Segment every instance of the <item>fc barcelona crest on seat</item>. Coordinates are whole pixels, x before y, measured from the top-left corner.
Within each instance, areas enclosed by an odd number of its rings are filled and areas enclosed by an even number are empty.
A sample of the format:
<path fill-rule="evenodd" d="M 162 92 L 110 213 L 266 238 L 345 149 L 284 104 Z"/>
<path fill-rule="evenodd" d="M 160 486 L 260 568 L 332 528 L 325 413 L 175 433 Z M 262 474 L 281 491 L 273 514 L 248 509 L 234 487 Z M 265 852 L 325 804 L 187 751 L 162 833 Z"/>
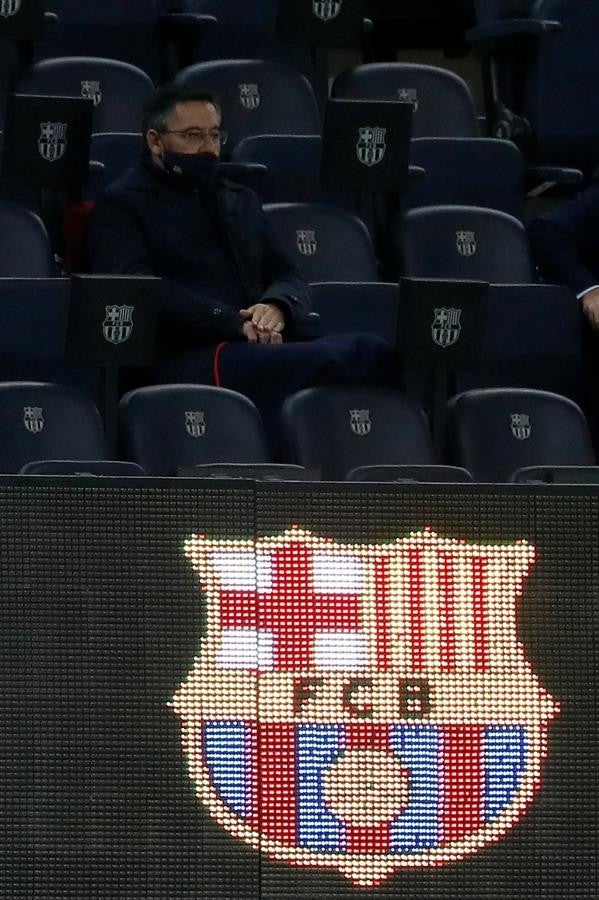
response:
<path fill-rule="evenodd" d="M 206 432 L 205 411 L 185 411 L 185 427 L 187 432 L 190 437 L 197 438 L 203 437 Z"/>
<path fill-rule="evenodd" d="M 102 93 L 100 81 L 84 80 L 81 83 L 81 98 L 92 100 L 95 107 L 99 106 L 102 101 Z"/>
<path fill-rule="evenodd" d="M 358 159 L 363 165 L 371 167 L 380 164 L 385 157 L 386 149 L 386 145 L 385 141 L 386 133 L 386 128 L 374 126 L 375 127 L 360 127 L 358 141 L 356 146 L 356 150 Z"/>
<path fill-rule="evenodd" d="M 443 348 L 446 348 L 456 343 L 460 336 L 461 330 L 460 316 L 463 310 L 455 308 L 435 308 L 433 322 L 431 328 L 434 343 Z"/>
<path fill-rule="evenodd" d="M 461 256 L 468 257 L 474 256 L 477 251 L 477 246 L 476 235 L 474 231 L 466 230 L 458 230 L 456 233 L 456 247 L 458 252 Z"/>
<path fill-rule="evenodd" d="M 35 406 L 25 406 L 23 409 L 23 423 L 26 429 L 32 434 L 38 434 L 43 430 L 45 423 L 43 412 L 43 408 Z"/>
<path fill-rule="evenodd" d="M 313 0 L 312 4 L 314 15 L 325 22 L 335 19 L 339 14 L 343 4 L 343 0 Z"/>
<path fill-rule="evenodd" d="M 192 535 L 184 548 L 199 579 L 207 611 L 207 628 L 191 670 L 170 704 L 181 721 L 183 750 L 198 799 L 227 833 L 284 865 L 337 870 L 358 887 L 380 885 L 397 870 L 447 866 L 498 842 L 525 814 L 542 785 L 544 760 L 550 752 L 549 725 L 560 709 L 536 676 L 517 631 L 517 605 L 536 552 L 526 540 L 494 546 L 444 538 L 427 529 L 382 544 L 346 544 L 296 528 L 250 541 Z"/>
<path fill-rule="evenodd" d="M 21 10 L 22 0 L 0 0 L 0 15 L 4 18 L 9 18 L 14 16 Z"/>
<path fill-rule="evenodd" d="M 125 342 L 130 338 L 133 331 L 133 317 L 134 307 L 125 305 L 121 306 L 115 305 L 107 305 L 105 317 L 103 324 L 103 336 L 107 342 L 117 345 Z"/>
<path fill-rule="evenodd" d="M 511 414 L 511 430 L 514 437 L 519 440 L 526 440 L 531 437 L 532 429 L 529 414 L 519 413 L 517 414 Z"/>
<path fill-rule="evenodd" d="M 296 245 L 300 254 L 304 256 L 314 256 L 316 253 L 318 248 L 318 244 L 315 231 L 308 229 L 298 229 L 296 232 Z"/>
<path fill-rule="evenodd" d="M 249 84 L 245 83 L 239 85 L 239 94 L 241 105 L 248 110 L 255 110 L 261 105 L 261 96 L 258 84 Z"/>
<path fill-rule="evenodd" d="M 68 127 L 67 123 L 51 122 L 40 123 L 40 136 L 38 140 L 38 149 L 41 156 L 48 162 L 55 162 L 61 159 L 65 154 L 67 147 L 67 131 Z"/>

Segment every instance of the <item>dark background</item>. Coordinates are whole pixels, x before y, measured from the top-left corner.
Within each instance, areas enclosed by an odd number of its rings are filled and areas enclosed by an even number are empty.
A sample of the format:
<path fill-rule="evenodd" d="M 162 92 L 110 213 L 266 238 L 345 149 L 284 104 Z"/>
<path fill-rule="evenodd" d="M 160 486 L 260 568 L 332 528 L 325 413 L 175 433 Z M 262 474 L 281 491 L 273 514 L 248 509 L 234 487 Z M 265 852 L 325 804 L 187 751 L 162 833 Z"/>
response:
<path fill-rule="evenodd" d="M 489 900 L 493 898 L 593 898 L 597 895 L 598 819 L 597 637 L 599 614 L 599 491 L 587 488 L 557 488 L 335 485 L 258 485 L 243 483 L 140 480 L 106 488 L 89 481 L 1 479 L 0 494 L 0 897 L 18 900 L 196 900 L 246 900 L 396 898 Z M 181 748 L 179 719 L 165 706 L 193 664 L 204 626 L 198 581 L 183 553 L 183 541 L 195 531 L 214 537 L 242 538 L 277 533 L 295 524 L 340 541 L 380 543 L 429 526 L 445 536 L 492 543 L 528 539 L 539 552 L 520 605 L 519 632 L 534 670 L 562 709 L 550 727 L 549 753 L 543 769 L 543 786 L 524 818 L 498 843 L 448 867 L 398 872 L 375 890 L 355 888 L 340 874 L 270 862 L 212 822 L 195 796 Z"/>

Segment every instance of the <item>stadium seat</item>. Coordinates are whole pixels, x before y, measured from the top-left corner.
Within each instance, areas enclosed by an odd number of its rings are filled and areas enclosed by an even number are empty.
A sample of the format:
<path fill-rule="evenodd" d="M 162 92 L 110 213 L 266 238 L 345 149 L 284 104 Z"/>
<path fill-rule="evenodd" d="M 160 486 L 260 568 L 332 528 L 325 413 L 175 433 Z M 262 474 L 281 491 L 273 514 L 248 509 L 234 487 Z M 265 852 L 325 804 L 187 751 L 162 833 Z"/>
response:
<path fill-rule="evenodd" d="M 490 285 L 486 319 L 479 364 L 475 371 L 460 371 L 456 373 L 456 391 L 461 392 L 472 389 L 498 386 L 535 388 L 564 395 L 580 403 L 584 399 L 585 381 L 582 335 L 583 331 L 583 315 L 580 303 L 571 291 L 564 287 L 543 284 L 515 285 Z"/>
<path fill-rule="evenodd" d="M 137 163 L 144 145 L 142 135 L 136 131 L 129 133 L 102 133 L 93 135 L 90 144 L 90 170 L 87 184 L 84 189 L 85 197 L 94 200 L 113 182 L 122 175 L 131 167 Z"/>
<path fill-rule="evenodd" d="M 428 464 L 434 462 L 434 453 L 427 420 L 421 408 L 399 391 L 382 388 L 350 387 L 315 387 L 303 390 L 289 397 L 283 405 L 282 420 L 291 459 L 311 470 L 320 471 L 323 480 L 343 480 L 352 469 L 365 465 Z"/>
<path fill-rule="evenodd" d="M 417 138 L 412 141 L 410 163 L 425 169 L 423 178 L 411 180 L 406 191 L 401 199 L 403 210 L 433 205 L 460 205 L 479 206 L 499 210 L 518 218 L 522 219 L 525 196 L 525 164 L 519 149 L 512 142 L 488 138 Z"/>
<path fill-rule="evenodd" d="M 70 285 L 68 279 L 55 277 L 11 278 L 0 277 L 0 382 L 15 381 L 41 381 L 69 385 L 88 395 L 96 405 L 101 406 L 103 383 L 99 369 L 71 366 L 65 356 L 65 344 L 68 327 L 70 298 Z"/>
<path fill-rule="evenodd" d="M 309 48 L 300 42 L 290 43 L 280 40 L 276 34 L 277 9 L 280 0 L 225 0 L 180 0 L 181 9 L 213 16 L 217 19 L 217 26 L 198 33 L 193 49 L 193 59 L 198 60 L 212 60 L 248 58 L 268 60 L 289 65 L 305 74 L 315 84 L 315 73 Z"/>
<path fill-rule="evenodd" d="M 179 71 L 176 80 L 180 83 L 194 86 L 213 93 L 218 97 L 223 113 L 223 124 L 229 135 L 226 149 L 229 154 L 242 138 L 260 134 L 319 134 L 321 130 L 321 120 L 313 89 L 308 80 L 301 74 L 288 66 L 266 61 L 247 59 L 238 59 L 199 63 Z"/>
<path fill-rule="evenodd" d="M 333 82 L 331 93 L 334 98 L 343 99 L 397 101 L 410 102 L 414 107 L 412 130 L 413 137 L 479 137 L 479 129 L 474 102 L 467 84 L 458 76 L 448 70 L 428 65 L 398 62 L 394 63 L 373 63 L 362 65 L 341 74 Z"/>
<path fill-rule="evenodd" d="M 138 462 L 149 475 L 175 475 L 178 469 L 204 463 L 262 463 L 269 462 L 266 440 L 258 411 L 247 397 L 227 389 L 189 384 L 148 386 L 128 392 L 121 398 L 120 409 L 121 432 L 126 457 Z"/>
<path fill-rule="evenodd" d="M 258 163 L 267 167 L 267 171 L 257 176 L 252 182 L 252 187 L 260 196 L 264 203 L 295 202 L 313 202 L 331 204 L 351 212 L 357 212 L 356 196 L 352 192 L 328 190 L 320 183 L 321 139 L 320 135 L 257 135 L 242 140 L 233 150 L 231 157 L 233 162 Z"/>
<path fill-rule="evenodd" d="M 430 465 L 362 466 L 349 472 L 346 481 L 365 482 L 431 483 L 471 483 L 473 479 L 471 474 L 464 468 L 455 466 L 430 464 Z"/>
<path fill-rule="evenodd" d="M 586 484 L 599 485 L 599 466 L 527 466 L 516 470 L 510 477 L 510 482 L 520 484 Z"/>
<path fill-rule="evenodd" d="M 486 0 L 477 0 L 478 25 L 467 32 L 467 38 L 482 52 L 489 86 L 487 93 L 487 109 L 493 134 L 519 142 L 529 158 L 540 162 L 580 167 L 589 171 L 596 166 L 599 143 L 599 57 L 596 52 L 596 37 L 599 32 L 599 5 L 593 0 L 536 0 L 487 4 Z"/>
<path fill-rule="evenodd" d="M 314 481 L 313 474 L 302 466 L 290 464 L 256 463 L 215 463 L 213 464 L 201 464 L 191 467 L 179 467 L 178 474 L 182 476 L 215 479 L 240 479 L 276 482 L 285 481 Z"/>
<path fill-rule="evenodd" d="M 573 401 L 553 393 L 523 389 L 496 389 L 472 390 L 458 395 L 448 403 L 448 444 L 451 461 L 468 469 L 477 481 L 506 482 L 515 470 L 525 466 L 595 465 L 595 460 L 589 430 L 584 414 Z"/>
<path fill-rule="evenodd" d="M 140 477 L 146 474 L 141 466 L 135 463 L 115 460 L 69 460 L 45 460 L 29 462 L 21 468 L 19 474 L 26 475 L 39 475 L 52 476 L 56 475 L 71 476 L 87 476 Z"/>
<path fill-rule="evenodd" d="M 308 282 L 331 281 L 377 281 L 378 275 L 374 250 L 368 230 L 360 219 L 342 210 L 320 204 L 267 204 L 264 209 L 273 230 L 303 276 Z"/>
<path fill-rule="evenodd" d="M 107 58 L 72 56 L 44 60 L 25 70 L 16 81 L 15 88 L 16 92 L 46 96 L 67 96 L 90 98 L 94 103 L 92 131 L 96 133 L 103 132 L 131 132 L 140 130 L 143 107 L 154 94 L 154 85 L 146 73 L 133 65 Z"/>
<path fill-rule="evenodd" d="M 366 282 L 349 283 L 345 282 L 324 282 L 311 284 L 312 309 L 319 315 L 318 330 L 319 334 L 324 335 L 344 333 L 367 332 L 376 334 L 392 344 L 396 341 L 398 324 L 399 294 L 397 284 Z"/>
<path fill-rule="evenodd" d="M 399 250 L 403 274 L 415 277 L 467 279 L 476 279 L 496 283 L 529 283 L 537 280 L 524 225 L 513 217 L 499 211 L 469 206 L 432 206 L 409 210 L 401 221 Z"/>
<path fill-rule="evenodd" d="M 2 278 L 43 276 L 51 276 L 56 274 L 54 262 L 48 234 L 40 218 L 30 210 L 8 201 L 0 200 L 0 274 Z"/>
<path fill-rule="evenodd" d="M 202 29 L 205 17 L 193 16 L 165 16 L 171 3 L 166 0 L 105 0 L 100 3 L 90 3 L 79 0 L 47 0 L 46 10 L 57 15 L 57 22 L 47 28 L 43 38 L 34 45 L 34 53 L 37 60 L 69 55 L 76 53 L 125 61 L 143 69 L 158 83 L 168 77 L 167 54 L 169 39 L 182 37 L 185 32 L 194 33 L 195 28 Z"/>
<path fill-rule="evenodd" d="M 101 418 L 97 409 L 89 398 L 72 388 L 61 385 L 35 382 L 0 382 L 0 472 L 5 473 L 18 473 L 26 463 L 46 459 L 102 459 L 107 457 Z"/>

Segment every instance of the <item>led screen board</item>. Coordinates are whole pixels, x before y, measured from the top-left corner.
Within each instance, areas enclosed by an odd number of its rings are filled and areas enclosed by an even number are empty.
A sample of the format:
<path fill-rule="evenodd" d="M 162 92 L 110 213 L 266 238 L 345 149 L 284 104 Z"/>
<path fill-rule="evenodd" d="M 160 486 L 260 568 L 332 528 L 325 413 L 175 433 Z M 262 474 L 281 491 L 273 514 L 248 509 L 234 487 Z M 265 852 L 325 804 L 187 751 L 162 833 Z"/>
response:
<path fill-rule="evenodd" d="M 263 484 L 224 481 L 21 479 L 0 482 L 1 666 L 3 716 L 0 896 L 8 898 L 275 900 L 282 898 L 588 898 L 597 896 L 597 662 L 599 493 L 591 488 Z"/>

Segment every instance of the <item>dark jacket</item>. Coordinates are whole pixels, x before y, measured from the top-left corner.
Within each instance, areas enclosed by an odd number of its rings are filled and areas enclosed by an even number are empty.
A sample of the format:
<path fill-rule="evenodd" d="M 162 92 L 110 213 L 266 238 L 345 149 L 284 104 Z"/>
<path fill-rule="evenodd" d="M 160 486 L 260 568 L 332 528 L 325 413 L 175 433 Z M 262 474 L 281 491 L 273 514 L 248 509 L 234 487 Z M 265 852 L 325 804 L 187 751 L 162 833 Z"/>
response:
<path fill-rule="evenodd" d="M 221 179 L 214 190 L 196 190 L 178 182 L 146 159 L 109 187 L 95 209 L 90 232 L 90 252 L 93 270 L 100 273 L 154 275 L 164 279 L 162 348 L 168 356 L 192 348 L 210 348 L 222 341 L 246 340 L 241 331 L 243 320 L 237 310 L 260 301 L 273 302 L 283 310 L 286 320 L 285 338 L 292 338 L 294 328 L 309 313 L 309 288 L 285 254 L 272 231 L 256 195 L 246 187 Z"/>
<path fill-rule="evenodd" d="M 566 285 L 579 294 L 592 286 L 599 285 L 599 185 L 593 185 L 574 199 L 562 205 L 547 215 L 532 221 L 529 226 L 529 234 L 534 257 L 540 273 L 545 281 Z"/>

